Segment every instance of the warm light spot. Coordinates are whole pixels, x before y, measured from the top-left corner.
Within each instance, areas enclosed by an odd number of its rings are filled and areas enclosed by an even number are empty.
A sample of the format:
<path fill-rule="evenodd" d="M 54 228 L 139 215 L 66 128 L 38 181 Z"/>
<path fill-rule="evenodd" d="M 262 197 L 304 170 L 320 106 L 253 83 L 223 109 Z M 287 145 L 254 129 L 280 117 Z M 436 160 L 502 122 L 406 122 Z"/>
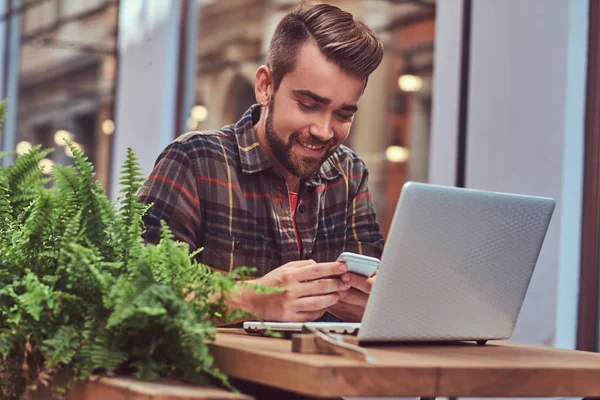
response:
<path fill-rule="evenodd" d="M 102 131 L 107 135 L 111 135 L 115 130 L 115 125 L 113 121 L 109 119 L 106 119 L 102 124 Z"/>
<path fill-rule="evenodd" d="M 387 148 L 385 152 L 386 157 L 389 161 L 398 163 L 407 161 L 409 157 L 409 150 L 403 146 L 392 145 Z"/>
<path fill-rule="evenodd" d="M 32 145 L 30 142 L 26 141 L 20 141 L 16 146 L 16 150 L 18 155 L 22 155 L 26 153 L 30 150 L 32 149 Z"/>
<path fill-rule="evenodd" d="M 199 105 L 197 105 L 192 108 L 191 113 L 191 117 L 198 122 L 205 122 L 208 117 L 208 110 L 205 106 Z"/>
<path fill-rule="evenodd" d="M 401 90 L 405 92 L 417 92 L 422 88 L 423 84 L 423 80 L 420 76 L 408 74 L 404 74 L 399 77 L 398 81 L 398 85 Z"/>
<path fill-rule="evenodd" d="M 66 145 L 65 140 L 73 141 L 73 134 L 68 131 L 64 130 L 60 129 L 62 130 L 57 130 L 54 135 L 54 142 L 59 146 L 64 146 Z"/>
<path fill-rule="evenodd" d="M 49 174 L 55 164 L 52 160 L 45 158 L 41 160 L 40 160 L 38 164 L 39 168 L 43 170 L 41 171 L 45 174 Z"/>

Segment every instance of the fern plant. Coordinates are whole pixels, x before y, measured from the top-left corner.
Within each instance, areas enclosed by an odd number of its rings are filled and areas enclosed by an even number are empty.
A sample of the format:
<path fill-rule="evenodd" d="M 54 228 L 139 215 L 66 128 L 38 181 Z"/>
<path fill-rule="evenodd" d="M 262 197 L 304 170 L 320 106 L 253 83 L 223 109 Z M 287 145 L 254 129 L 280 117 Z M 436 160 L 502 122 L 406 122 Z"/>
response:
<path fill-rule="evenodd" d="M 92 373 L 131 374 L 140 379 L 171 378 L 202 384 L 217 384 L 230 387 L 226 377 L 214 367 L 207 343 L 213 339 L 216 332 L 215 320 L 226 322 L 240 317 L 243 313 L 225 308 L 226 299 L 235 288 L 238 281 L 248 278 L 253 271 L 247 268 L 238 269 L 228 276 L 212 272 L 208 267 L 198 264 L 186 244 L 175 241 L 168 228 L 163 226 L 161 242 L 157 245 L 144 244 L 142 218 L 148 207 L 140 203 L 136 195 L 144 180 L 133 151 L 129 149 L 121 174 L 122 196 L 116 203 L 110 202 L 95 179 L 92 164 L 72 143 L 67 143 L 73 154 L 75 166 L 55 166 L 48 180 L 37 165 L 50 152 L 37 147 L 18 157 L 13 165 L 0 167 L 0 398 L 21 398 L 40 385 L 51 385 L 62 394 L 78 380 L 84 380 Z"/>

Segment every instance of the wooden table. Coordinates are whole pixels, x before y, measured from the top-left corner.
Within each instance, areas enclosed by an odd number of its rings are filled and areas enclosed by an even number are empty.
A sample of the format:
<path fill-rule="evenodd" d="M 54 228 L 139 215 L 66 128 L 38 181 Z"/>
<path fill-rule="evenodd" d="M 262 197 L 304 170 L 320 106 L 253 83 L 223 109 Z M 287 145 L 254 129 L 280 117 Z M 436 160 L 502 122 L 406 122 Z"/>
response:
<path fill-rule="evenodd" d="M 600 354 L 499 342 L 493 342 L 483 346 L 468 343 L 446 344 L 409 344 L 381 347 L 368 347 L 369 352 L 378 360 L 379 364 L 370 364 L 334 355 L 306 354 L 292 353 L 290 340 L 245 335 L 238 330 L 220 330 L 212 347 L 216 366 L 231 377 L 313 397 L 370 396 L 431 397 L 575 397 L 600 396 Z"/>

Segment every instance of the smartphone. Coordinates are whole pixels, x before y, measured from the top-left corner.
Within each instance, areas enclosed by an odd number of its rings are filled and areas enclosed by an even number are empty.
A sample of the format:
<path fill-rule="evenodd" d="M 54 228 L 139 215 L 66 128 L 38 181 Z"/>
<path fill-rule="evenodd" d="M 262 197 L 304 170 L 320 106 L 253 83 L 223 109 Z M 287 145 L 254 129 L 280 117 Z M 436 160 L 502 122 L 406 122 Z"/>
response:
<path fill-rule="evenodd" d="M 348 271 L 356 274 L 364 276 L 369 277 L 375 272 L 379 265 L 380 261 L 379 259 L 372 257 L 349 252 L 344 252 L 338 257 L 337 261 L 345 262 L 348 266 Z"/>

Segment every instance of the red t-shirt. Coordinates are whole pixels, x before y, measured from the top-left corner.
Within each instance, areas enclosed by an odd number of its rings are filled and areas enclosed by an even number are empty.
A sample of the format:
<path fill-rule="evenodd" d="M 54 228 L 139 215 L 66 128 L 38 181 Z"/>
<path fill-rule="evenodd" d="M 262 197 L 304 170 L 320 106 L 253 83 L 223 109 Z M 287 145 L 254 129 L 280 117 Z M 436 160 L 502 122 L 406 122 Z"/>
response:
<path fill-rule="evenodd" d="M 298 203 L 298 193 L 296 193 L 289 191 L 290 202 L 292 218 L 293 227 L 294 229 L 300 252 L 301 254 L 302 252 L 302 243 L 297 226 L 295 219 L 295 216 Z"/>

